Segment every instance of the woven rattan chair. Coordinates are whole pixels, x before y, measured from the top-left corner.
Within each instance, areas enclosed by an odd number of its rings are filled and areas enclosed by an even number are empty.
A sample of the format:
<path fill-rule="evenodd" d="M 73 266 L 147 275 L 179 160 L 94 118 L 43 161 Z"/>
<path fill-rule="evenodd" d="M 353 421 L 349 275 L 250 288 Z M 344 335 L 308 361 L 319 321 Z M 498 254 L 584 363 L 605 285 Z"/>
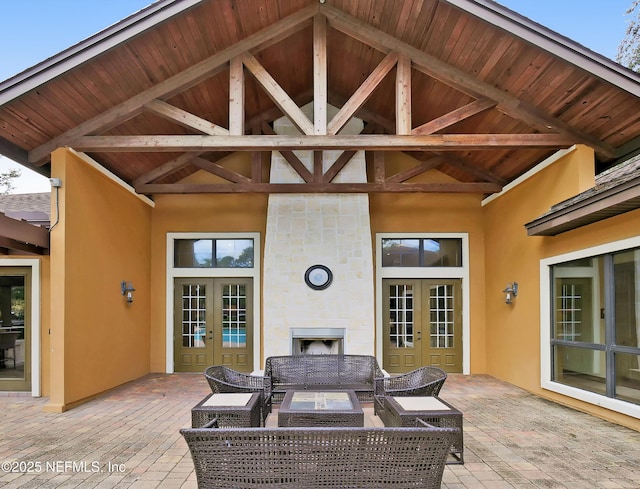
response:
<path fill-rule="evenodd" d="M 206 369 L 204 373 L 213 393 L 259 393 L 261 396 L 261 418 L 263 422 L 271 411 L 271 398 L 269 390 L 266 386 L 267 380 L 263 377 L 254 376 L 244 373 L 236 371 L 228 367 L 222 366 L 211 366 Z"/>
<path fill-rule="evenodd" d="M 407 373 L 389 377 L 376 378 L 375 385 L 375 396 L 374 409 L 376 414 L 380 414 L 380 409 L 384 409 L 384 396 L 391 396 L 401 397 L 406 396 L 437 396 L 439 393 L 447 377 L 446 372 L 441 368 L 430 366 L 424 366 Z"/>
<path fill-rule="evenodd" d="M 13 368 L 16 369 L 16 342 L 20 334 L 11 332 L 9 333 L 0 333 L 0 363 L 4 363 L 6 367 L 7 359 L 7 352 L 13 349 L 12 354 Z"/>
<path fill-rule="evenodd" d="M 363 488 L 374 489 L 409 488 L 437 489 L 441 487 L 444 465 L 456 431 L 451 428 L 436 428 L 417 420 L 416 427 L 382 428 L 324 428 L 216 428 L 214 419 L 207 427 L 180 430 L 188 445 L 192 456 L 199 489 L 259 489 L 279 488 L 300 489 Z"/>

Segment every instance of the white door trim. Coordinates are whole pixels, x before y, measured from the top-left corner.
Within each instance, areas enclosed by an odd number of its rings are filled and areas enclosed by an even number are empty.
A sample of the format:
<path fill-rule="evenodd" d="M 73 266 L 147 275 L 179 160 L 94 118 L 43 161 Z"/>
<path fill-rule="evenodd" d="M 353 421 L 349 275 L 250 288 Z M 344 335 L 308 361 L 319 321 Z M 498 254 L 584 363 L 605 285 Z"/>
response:
<path fill-rule="evenodd" d="M 31 373 L 31 396 L 36 397 L 41 397 L 41 292 L 40 259 L 10 258 L 0 258 L 0 267 L 14 267 L 31 268 Z"/>

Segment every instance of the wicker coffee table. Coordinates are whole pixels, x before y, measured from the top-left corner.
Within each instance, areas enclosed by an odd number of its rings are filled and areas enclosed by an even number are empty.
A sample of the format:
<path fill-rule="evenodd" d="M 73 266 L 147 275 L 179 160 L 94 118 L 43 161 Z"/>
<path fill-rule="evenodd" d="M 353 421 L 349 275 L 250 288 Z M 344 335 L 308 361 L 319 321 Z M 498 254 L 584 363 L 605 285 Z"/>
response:
<path fill-rule="evenodd" d="M 416 427 L 416 417 L 436 427 L 458 428 L 458 432 L 450 453 L 454 460 L 448 463 L 463 464 L 463 413 L 450 404 L 435 396 L 420 396 L 402 397 L 384 396 L 384 409 L 381 416 L 385 426 L 398 427 Z"/>
<path fill-rule="evenodd" d="M 300 426 L 304 427 L 315 426 L 341 426 L 364 427 L 364 413 L 353 390 L 345 390 L 341 391 L 287 391 L 278 411 L 278 427 L 291 427 Z"/>
<path fill-rule="evenodd" d="M 206 397 L 191 410 L 193 428 L 198 428 L 205 425 L 214 418 L 218 418 L 218 425 L 222 427 L 260 427 L 260 393 L 215 393 Z"/>

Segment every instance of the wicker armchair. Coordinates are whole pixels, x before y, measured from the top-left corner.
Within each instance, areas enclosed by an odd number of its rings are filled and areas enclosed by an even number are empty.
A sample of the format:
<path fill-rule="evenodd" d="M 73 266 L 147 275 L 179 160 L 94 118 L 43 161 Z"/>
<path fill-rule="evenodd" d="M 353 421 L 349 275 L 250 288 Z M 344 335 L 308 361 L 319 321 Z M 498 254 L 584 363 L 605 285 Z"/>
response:
<path fill-rule="evenodd" d="M 236 371 L 228 367 L 222 366 L 212 366 L 205 369 L 204 373 L 213 393 L 251 393 L 258 392 L 261 396 L 261 417 L 263 424 L 271 410 L 271 399 L 269 387 L 267 384 L 267 379 Z"/>
<path fill-rule="evenodd" d="M 384 407 L 384 396 L 395 396 L 399 397 L 408 396 L 437 396 L 439 393 L 447 377 L 446 372 L 438 367 L 428 366 L 419 368 L 407 373 L 389 377 L 375 378 L 375 395 L 374 410 L 378 415 Z"/>

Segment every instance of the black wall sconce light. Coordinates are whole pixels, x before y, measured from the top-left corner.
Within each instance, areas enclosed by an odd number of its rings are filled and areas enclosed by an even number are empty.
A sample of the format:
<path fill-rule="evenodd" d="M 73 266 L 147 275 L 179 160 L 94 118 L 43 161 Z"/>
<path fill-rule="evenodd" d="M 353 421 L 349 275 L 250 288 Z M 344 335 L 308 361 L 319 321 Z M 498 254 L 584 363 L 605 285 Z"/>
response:
<path fill-rule="evenodd" d="M 133 293 L 136 289 L 133 287 L 132 283 L 127 283 L 126 281 L 122 281 L 121 284 L 121 294 L 124 296 L 127 303 L 132 303 L 133 301 Z"/>
<path fill-rule="evenodd" d="M 518 282 L 514 282 L 512 283 L 507 284 L 507 287 L 501 292 L 505 293 L 505 303 L 508 304 L 512 304 L 513 299 L 518 295 Z"/>

